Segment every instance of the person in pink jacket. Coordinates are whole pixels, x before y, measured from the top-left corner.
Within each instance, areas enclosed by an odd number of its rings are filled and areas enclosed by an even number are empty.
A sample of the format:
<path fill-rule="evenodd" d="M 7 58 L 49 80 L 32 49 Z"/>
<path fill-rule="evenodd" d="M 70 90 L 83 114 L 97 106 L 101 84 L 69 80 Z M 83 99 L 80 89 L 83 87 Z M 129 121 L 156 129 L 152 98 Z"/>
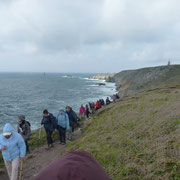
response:
<path fill-rule="evenodd" d="M 82 104 L 79 110 L 79 114 L 82 115 L 84 115 L 86 112 L 86 110 L 84 106 Z"/>

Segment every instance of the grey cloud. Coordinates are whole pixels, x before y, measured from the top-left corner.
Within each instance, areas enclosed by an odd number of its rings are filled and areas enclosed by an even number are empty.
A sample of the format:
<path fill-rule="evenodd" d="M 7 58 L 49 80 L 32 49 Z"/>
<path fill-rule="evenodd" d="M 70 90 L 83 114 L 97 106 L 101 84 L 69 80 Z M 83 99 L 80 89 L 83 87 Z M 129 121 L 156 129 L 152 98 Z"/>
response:
<path fill-rule="evenodd" d="M 180 4 L 179 0 L 152 0 L 150 4 L 148 0 L 139 0 L 135 1 L 125 0 L 120 1 L 116 0 L 111 1 L 107 0 L 79 0 L 75 1 L 55 0 L 53 2 L 49 0 L 17 0 L 13 1 L 0 1 L 0 71 L 51 71 L 55 71 L 92 72 L 119 71 L 123 69 L 133 68 L 163 64 L 167 62 L 168 58 L 174 58 L 174 63 L 179 63 L 179 58 L 180 39 L 179 41 L 180 27 L 179 21 L 180 15 L 178 8 Z M 62 69 L 57 68 L 60 64 Z M 44 66 L 37 66 L 38 63 Z M 15 65 L 8 66 L 10 63 Z"/>

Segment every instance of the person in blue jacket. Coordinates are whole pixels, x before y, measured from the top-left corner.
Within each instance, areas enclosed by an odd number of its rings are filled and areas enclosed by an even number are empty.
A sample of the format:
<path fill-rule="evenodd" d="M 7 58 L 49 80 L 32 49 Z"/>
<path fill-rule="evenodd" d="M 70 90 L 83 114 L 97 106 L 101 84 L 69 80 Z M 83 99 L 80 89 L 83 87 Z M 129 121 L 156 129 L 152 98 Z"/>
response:
<path fill-rule="evenodd" d="M 58 126 L 57 130 L 58 128 L 60 140 L 60 144 L 65 145 L 66 143 L 66 130 L 70 131 L 68 130 L 70 130 L 69 122 L 69 118 L 67 114 L 68 113 L 66 113 L 64 108 L 60 108 L 59 111 L 59 112 L 57 116 Z"/>
<path fill-rule="evenodd" d="M 23 161 L 26 153 L 26 146 L 24 140 L 21 135 L 13 131 L 13 129 L 10 123 L 7 123 L 4 127 L 2 136 L 1 134 L 0 137 L 0 150 L 2 150 L 2 153 L 6 168 L 7 168 L 8 175 L 10 180 L 17 180 L 18 178 L 18 171 L 19 165 L 20 160 Z"/>

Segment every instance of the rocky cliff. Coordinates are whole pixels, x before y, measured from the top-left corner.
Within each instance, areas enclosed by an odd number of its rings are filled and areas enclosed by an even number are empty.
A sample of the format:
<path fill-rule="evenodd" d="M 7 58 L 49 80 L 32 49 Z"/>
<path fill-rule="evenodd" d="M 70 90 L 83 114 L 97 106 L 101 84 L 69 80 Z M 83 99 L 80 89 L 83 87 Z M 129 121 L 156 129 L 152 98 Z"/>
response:
<path fill-rule="evenodd" d="M 127 96 L 141 92 L 166 86 L 176 84 L 180 84 L 180 65 L 172 65 L 170 66 L 163 66 L 146 68 L 134 70 L 131 70 L 123 71 L 114 75 L 114 76 L 107 79 L 108 82 L 116 82 L 117 88 L 121 97 Z"/>
<path fill-rule="evenodd" d="M 90 78 L 90 79 L 94 79 L 105 80 L 112 78 L 115 74 L 105 73 L 100 73 L 102 74 L 97 74 Z"/>

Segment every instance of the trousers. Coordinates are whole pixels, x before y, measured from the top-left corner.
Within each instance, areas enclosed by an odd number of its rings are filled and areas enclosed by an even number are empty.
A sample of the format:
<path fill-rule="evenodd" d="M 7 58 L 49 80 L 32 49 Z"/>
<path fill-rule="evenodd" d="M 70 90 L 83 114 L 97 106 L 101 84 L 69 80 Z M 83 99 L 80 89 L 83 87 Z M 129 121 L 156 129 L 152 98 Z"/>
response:
<path fill-rule="evenodd" d="M 18 180 L 18 170 L 19 166 L 20 158 L 17 158 L 12 161 L 5 161 L 5 164 L 8 174 L 10 180 Z"/>

